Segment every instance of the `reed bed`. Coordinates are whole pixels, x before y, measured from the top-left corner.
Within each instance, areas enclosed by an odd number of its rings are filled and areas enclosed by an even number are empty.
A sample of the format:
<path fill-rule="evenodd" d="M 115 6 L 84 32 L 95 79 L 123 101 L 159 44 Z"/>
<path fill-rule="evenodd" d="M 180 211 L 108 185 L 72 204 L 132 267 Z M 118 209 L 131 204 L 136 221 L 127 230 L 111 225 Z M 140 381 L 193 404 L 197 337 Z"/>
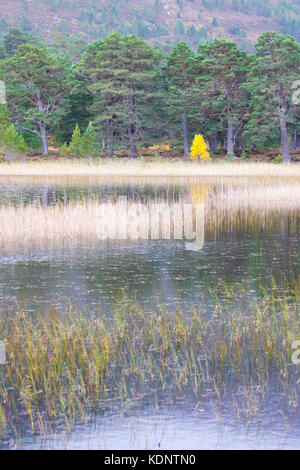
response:
<path fill-rule="evenodd" d="M 144 398 L 155 402 L 160 393 L 170 402 L 179 399 L 189 400 L 197 408 L 207 394 L 220 401 L 228 389 L 233 397 L 240 394 L 241 389 L 249 391 L 243 395 L 249 406 L 256 401 L 248 392 L 253 389 L 259 392 L 259 398 L 262 402 L 271 384 L 286 399 L 287 407 L 296 409 L 298 405 L 300 368 L 292 363 L 292 342 L 300 338 L 299 311 L 299 281 L 289 298 L 279 295 L 275 284 L 268 291 L 262 288 L 256 301 L 251 303 L 235 286 L 222 286 L 223 300 L 219 298 L 217 289 L 212 292 L 215 302 L 214 313 L 209 318 L 201 307 L 196 312 L 191 304 L 191 315 L 184 316 L 180 309 L 168 314 L 162 306 L 154 313 L 145 312 L 137 302 L 121 296 L 108 318 L 98 313 L 80 314 L 70 306 L 62 317 L 52 309 L 47 316 L 36 313 L 33 317 L 21 312 L 2 314 L 0 321 L 0 337 L 6 340 L 7 364 L 0 369 L 0 432 L 3 436 L 10 432 L 20 433 L 28 425 L 33 431 L 45 435 L 50 426 L 58 422 L 70 427 L 78 419 L 104 412 L 114 406 L 123 410 L 131 401 L 137 406 L 142 406 Z M 234 301 L 239 294 L 243 307 L 237 308 Z"/>
<path fill-rule="evenodd" d="M 121 203 L 116 197 L 114 201 L 103 202 L 99 200 L 88 199 L 78 202 L 72 202 L 67 204 L 59 203 L 52 206 L 40 205 L 39 200 L 30 205 L 12 205 L 0 206 L 0 247 L 5 248 L 20 246 L 29 246 L 33 243 L 42 245 L 72 243 L 87 241 L 92 243 L 101 240 L 102 228 L 112 224 L 113 214 L 117 214 L 118 226 L 123 221 L 124 225 L 130 226 L 133 216 L 129 217 L 129 213 L 134 214 L 135 208 L 139 219 L 140 226 L 146 226 L 150 224 L 149 219 L 151 205 L 159 205 L 172 213 L 178 205 L 183 208 L 187 204 L 204 205 L 204 216 L 202 224 L 212 232 L 226 226 L 261 229 L 265 229 L 280 225 L 288 218 L 290 229 L 296 233 L 299 227 L 300 195 L 300 185 L 286 184 L 280 186 L 254 187 L 223 187 L 215 189 L 211 186 L 193 186 L 189 193 L 175 201 L 149 198 L 150 201 Z M 131 239 L 127 232 L 122 239 Z"/>
<path fill-rule="evenodd" d="M 260 232 L 266 230 L 270 231 L 275 230 L 283 230 L 291 234 L 298 234 L 300 229 L 299 223 L 300 219 L 300 185 L 293 185 L 288 184 L 276 186 L 260 186 L 250 185 L 246 187 L 228 187 L 222 186 L 215 192 L 209 192 L 205 201 L 206 212 L 205 225 L 206 232 L 215 234 L 221 230 L 236 230 Z"/>
<path fill-rule="evenodd" d="M 209 198 L 209 205 L 212 209 L 215 208 L 233 212 L 242 209 L 249 209 L 259 211 L 264 211 L 280 209 L 287 210 L 294 210 L 300 209 L 300 184 L 295 185 L 287 184 L 278 184 L 280 185 L 266 186 L 254 186 L 249 185 L 245 188 L 225 187 L 221 187 L 216 190 L 215 194 L 208 194 Z"/>
<path fill-rule="evenodd" d="M 288 165 L 282 165 L 267 163 L 223 162 L 202 163 L 189 161 L 181 162 L 176 161 L 148 162 L 137 160 L 120 160 L 116 161 L 108 160 L 89 161 L 75 160 L 64 160 L 53 162 L 49 161 L 17 163 L 0 163 L 0 176 L 95 176 L 99 177 L 108 176 L 117 176 L 152 177 L 167 176 L 169 177 L 210 176 L 277 176 L 282 177 L 289 176 L 293 177 L 300 176 L 300 165 L 296 163 Z"/>

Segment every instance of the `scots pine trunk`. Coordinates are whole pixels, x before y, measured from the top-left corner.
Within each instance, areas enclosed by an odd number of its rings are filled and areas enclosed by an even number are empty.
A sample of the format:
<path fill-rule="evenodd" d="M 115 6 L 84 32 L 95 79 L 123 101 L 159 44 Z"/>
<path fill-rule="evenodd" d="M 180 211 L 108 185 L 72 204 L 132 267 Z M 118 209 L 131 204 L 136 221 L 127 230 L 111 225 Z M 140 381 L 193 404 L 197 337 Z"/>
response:
<path fill-rule="evenodd" d="M 42 141 L 43 154 L 45 155 L 49 153 L 48 140 L 46 126 L 45 122 L 41 121 L 39 123 L 41 142 Z"/>
<path fill-rule="evenodd" d="M 40 135 L 42 143 L 43 153 L 45 155 L 49 153 L 48 142 L 46 123 L 42 120 L 38 123 L 39 125 Z M 38 110 L 41 114 L 45 112 L 45 110 L 39 90 L 37 90 L 36 95 L 36 102 Z"/>
<path fill-rule="evenodd" d="M 130 145 L 130 157 L 135 159 L 138 155 L 136 147 L 135 138 L 135 133 L 136 113 L 136 105 L 134 96 L 130 93 L 129 100 L 129 120 L 130 124 L 128 126 L 128 134 Z"/>
<path fill-rule="evenodd" d="M 297 132 L 296 130 L 295 145 L 296 149 L 299 149 L 300 147 L 300 132 Z"/>
<path fill-rule="evenodd" d="M 138 155 L 135 142 L 135 129 L 134 124 L 130 123 L 128 129 L 130 144 L 130 157 L 132 158 L 136 158 Z"/>
<path fill-rule="evenodd" d="M 235 142 L 234 129 L 234 123 L 232 115 L 232 100 L 230 91 L 227 88 L 226 92 L 227 108 L 228 113 L 227 124 L 227 155 L 234 155 L 234 146 Z"/>
<path fill-rule="evenodd" d="M 287 107 L 285 103 L 283 102 L 282 101 L 280 108 L 280 119 L 281 137 L 281 141 L 282 153 L 283 159 L 285 163 L 291 163 L 291 156 L 289 146 L 287 127 L 286 118 L 287 111 Z"/>
<path fill-rule="evenodd" d="M 185 113 L 183 113 L 182 118 L 183 139 L 184 147 L 184 156 L 189 157 L 190 155 L 190 151 L 188 137 L 188 131 L 187 118 Z"/>
<path fill-rule="evenodd" d="M 235 141 L 234 136 L 234 128 L 231 115 L 228 118 L 227 137 L 227 155 L 234 155 L 234 145 Z"/>
<path fill-rule="evenodd" d="M 108 123 L 106 132 L 107 146 L 107 152 L 108 158 L 113 158 L 114 154 L 113 143 L 113 130 L 111 125 L 109 124 Z"/>
<path fill-rule="evenodd" d="M 209 142 L 210 150 L 214 153 L 216 153 L 218 150 L 218 136 L 216 132 L 214 132 L 209 138 Z"/>

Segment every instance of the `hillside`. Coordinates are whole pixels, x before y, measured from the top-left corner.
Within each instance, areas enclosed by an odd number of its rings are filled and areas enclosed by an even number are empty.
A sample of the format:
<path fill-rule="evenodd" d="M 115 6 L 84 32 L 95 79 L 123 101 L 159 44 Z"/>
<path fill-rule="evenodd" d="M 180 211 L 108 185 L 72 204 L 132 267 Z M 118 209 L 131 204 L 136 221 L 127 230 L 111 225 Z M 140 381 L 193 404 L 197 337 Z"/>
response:
<path fill-rule="evenodd" d="M 114 30 L 124 34 L 129 34 L 133 33 L 153 43 L 158 42 L 172 44 L 180 40 L 184 40 L 194 47 L 200 42 L 205 42 L 215 37 L 233 40 L 246 49 L 250 49 L 257 38 L 263 31 L 270 30 L 291 34 L 300 39 L 300 0 L 280 1 L 274 0 L 267 3 L 259 0 L 86 0 L 0 0 L 1 7 L 0 28 L 0 34 L 4 34 L 11 27 L 16 27 L 35 34 L 39 33 L 47 40 L 51 39 L 58 33 L 81 35 L 87 41 L 104 37 Z"/>

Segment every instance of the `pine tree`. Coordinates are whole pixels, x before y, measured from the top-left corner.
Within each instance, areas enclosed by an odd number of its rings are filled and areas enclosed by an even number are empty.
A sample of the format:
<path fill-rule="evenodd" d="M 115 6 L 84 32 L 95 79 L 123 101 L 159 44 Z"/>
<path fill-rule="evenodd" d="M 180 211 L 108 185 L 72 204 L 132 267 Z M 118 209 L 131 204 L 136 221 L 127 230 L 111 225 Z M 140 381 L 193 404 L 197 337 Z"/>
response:
<path fill-rule="evenodd" d="M 60 150 L 60 154 L 63 158 L 64 157 L 68 156 L 69 152 L 69 148 L 67 143 L 65 143 L 61 146 Z"/>
<path fill-rule="evenodd" d="M 262 142 L 269 138 L 271 134 L 275 137 L 280 135 L 282 149 L 282 153 L 285 163 L 291 163 L 291 157 L 288 138 L 288 120 L 293 121 L 292 116 L 293 111 L 292 94 L 292 88 L 293 84 L 299 77 L 300 51 L 300 45 L 296 42 L 294 38 L 271 32 L 266 32 L 261 35 L 256 46 L 256 55 L 252 58 L 251 67 L 246 86 L 251 96 L 250 104 L 251 108 L 248 118 L 246 133 L 248 137 L 254 136 Z"/>
<path fill-rule="evenodd" d="M 81 132 L 79 127 L 77 123 L 76 126 L 73 132 L 72 137 L 69 148 L 70 148 L 70 151 L 73 156 L 80 157 L 84 156 L 83 145 Z"/>
<path fill-rule="evenodd" d="M 7 104 L 3 104 L 0 108 L 0 145 L 5 153 L 28 153 L 28 147 L 23 137 L 18 134 L 16 130 L 14 125 L 11 120 L 11 116 Z"/>
<path fill-rule="evenodd" d="M 4 133 L 3 140 L 4 145 L 5 149 L 8 153 L 27 153 L 28 151 L 28 147 L 23 137 L 18 134 L 15 128 L 14 124 L 10 124 L 6 129 Z"/>
<path fill-rule="evenodd" d="M 193 83 L 193 75 L 192 70 L 194 58 L 194 53 L 184 42 L 180 42 L 174 49 L 172 53 L 168 58 L 167 64 L 164 70 L 168 85 L 169 97 L 168 110 L 169 108 L 169 118 L 175 123 L 179 121 L 182 127 L 182 131 L 184 148 L 184 156 L 190 156 L 189 141 L 189 129 L 188 124 L 192 109 L 191 106 L 191 90 Z"/>
<path fill-rule="evenodd" d="M 20 127 L 25 131 L 25 123 L 30 125 L 26 130 L 39 136 L 41 140 L 44 154 L 48 154 L 48 128 L 55 127 L 56 121 L 64 110 L 69 91 L 73 85 L 68 68 L 69 64 L 64 58 L 60 58 L 52 57 L 46 49 L 42 49 L 29 45 L 21 45 L 14 56 L 4 63 L 4 71 L 3 78 L 7 85 L 7 98 L 9 103 L 20 123 Z"/>
<path fill-rule="evenodd" d="M 82 137 L 82 150 L 84 155 L 87 156 L 97 156 L 99 153 L 99 144 L 95 130 L 91 121 Z"/>
<path fill-rule="evenodd" d="M 154 49 L 141 39 L 134 36 L 123 36 L 115 33 L 103 41 L 95 41 L 88 49 L 79 68 L 86 78 L 90 91 L 94 97 L 94 112 L 96 123 L 107 133 L 107 141 L 108 155 L 112 157 L 113 137 L 116 127 L 121 135 L 127 134 L 130 147 L 130 157 L 137 157 L 136 141 L 139 130 L 148 128 L 155 120 L 156 110 L 162 98 L 159 85 L 159 71 L 158 67 L 162 55 L 160 51 Z"/>
<path fill-rule="evenodd" d="M 8 109 L 8 107 L 6 103 L 1 105 L 0 106 L 0 141 L 3 135 L 4 135 L 5 131 L 12 122 L 11 119 L 11 115 Z"/>
<path fill-rule="evenodd" d="M 201 100 L 205 99 L 208 110 L 213 116 L 218 112 L 219 118 L 225 117 L 224 124 L 226 127 L 227 154 L 231 156 L 234 155 L 235 142 L 243 127 L 248 103 L 248 95 L 243 87 L 249 70 L 249 59 L 246 53 L 238 49 L 236 44 L 225 40 L 216 39 L 211 44 L 199 46 L 198 67 L 198 82 L 201 98 Z"/>

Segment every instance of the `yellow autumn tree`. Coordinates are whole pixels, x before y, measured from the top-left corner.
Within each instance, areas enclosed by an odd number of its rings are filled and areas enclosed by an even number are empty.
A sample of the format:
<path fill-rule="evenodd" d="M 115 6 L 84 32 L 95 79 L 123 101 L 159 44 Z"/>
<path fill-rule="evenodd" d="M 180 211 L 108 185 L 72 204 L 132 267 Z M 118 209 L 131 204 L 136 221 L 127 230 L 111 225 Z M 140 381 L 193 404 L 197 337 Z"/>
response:
<path fill-rule="evenodd" d="M 191 148 L 191 159 L 195 160 L 199 159 L 205 161 L 209 161 L 211 158 L 208 149 L 208 147 L 202 135 L 196 135 L 194 139 L 193 144 Z"/>

